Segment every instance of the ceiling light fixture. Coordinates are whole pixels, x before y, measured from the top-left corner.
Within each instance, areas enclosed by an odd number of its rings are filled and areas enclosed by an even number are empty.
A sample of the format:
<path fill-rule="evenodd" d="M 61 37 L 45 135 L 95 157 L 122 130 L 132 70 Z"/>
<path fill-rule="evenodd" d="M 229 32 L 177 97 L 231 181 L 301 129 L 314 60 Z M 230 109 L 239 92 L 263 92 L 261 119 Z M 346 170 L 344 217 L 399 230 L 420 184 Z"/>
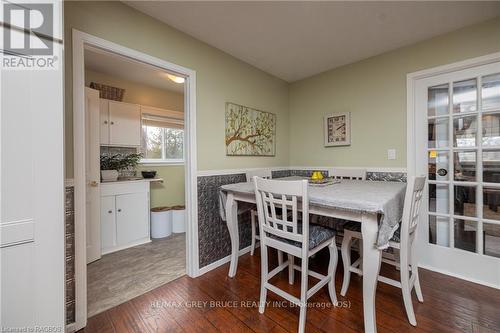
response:
<path fill-rule="evenodd" d="M 167 74 L 167 77 L 174 82 L 178 83 L 180 84 L 185 82 L 185 78 L 176 76 L 171 74 Z"/>

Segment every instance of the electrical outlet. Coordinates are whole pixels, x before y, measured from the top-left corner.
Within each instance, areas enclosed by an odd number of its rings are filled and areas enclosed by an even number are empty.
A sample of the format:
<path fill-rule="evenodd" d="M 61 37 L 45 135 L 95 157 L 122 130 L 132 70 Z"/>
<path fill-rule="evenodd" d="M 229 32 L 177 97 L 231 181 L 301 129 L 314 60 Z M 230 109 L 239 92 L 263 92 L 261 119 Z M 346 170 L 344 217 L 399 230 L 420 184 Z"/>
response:
<path fill-rule="evenodd" d="M 396 160 L 396 149 L 388 149 L 387 152 L 387 156 L 388 160 Z"/>

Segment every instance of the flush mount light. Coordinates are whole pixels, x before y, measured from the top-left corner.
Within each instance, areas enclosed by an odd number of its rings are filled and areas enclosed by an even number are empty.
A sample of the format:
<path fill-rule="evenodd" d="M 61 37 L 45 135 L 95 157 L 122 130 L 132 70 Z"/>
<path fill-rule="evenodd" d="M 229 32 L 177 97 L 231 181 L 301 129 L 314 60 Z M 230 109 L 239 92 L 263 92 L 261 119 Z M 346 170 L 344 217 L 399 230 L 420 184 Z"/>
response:
<path fill-rule="evenodd" d="M 179 83 L 183 83 L 185 82 L 185 78 L 176 76 L 171 74 L 167 74 L 167 77 L 174 82 L 178 83 L 181 84 Z"/>

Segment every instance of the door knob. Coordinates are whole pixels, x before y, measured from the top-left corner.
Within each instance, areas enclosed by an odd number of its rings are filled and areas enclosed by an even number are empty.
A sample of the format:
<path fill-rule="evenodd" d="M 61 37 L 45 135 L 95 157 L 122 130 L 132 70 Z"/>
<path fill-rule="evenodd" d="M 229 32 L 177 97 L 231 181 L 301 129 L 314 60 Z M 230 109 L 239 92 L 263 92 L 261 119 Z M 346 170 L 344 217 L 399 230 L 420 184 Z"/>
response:
<path fill-rule="evenodd" d="M 91 181 L 89 185 L 93 187 L 97 187 L 98 186 L 98 182 L 96 181 Z"/>

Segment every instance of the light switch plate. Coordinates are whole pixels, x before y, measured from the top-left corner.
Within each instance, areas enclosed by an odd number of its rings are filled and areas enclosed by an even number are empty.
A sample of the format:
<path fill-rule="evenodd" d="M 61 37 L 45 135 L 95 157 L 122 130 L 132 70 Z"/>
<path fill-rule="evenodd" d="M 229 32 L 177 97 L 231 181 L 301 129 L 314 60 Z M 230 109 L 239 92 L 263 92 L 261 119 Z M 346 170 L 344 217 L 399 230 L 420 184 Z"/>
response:
<path fill-rule="evenodd" d="M 388 149 L 387 152 L 387 156 L 388 160 L 396 160 L 396 149 Z"/>

